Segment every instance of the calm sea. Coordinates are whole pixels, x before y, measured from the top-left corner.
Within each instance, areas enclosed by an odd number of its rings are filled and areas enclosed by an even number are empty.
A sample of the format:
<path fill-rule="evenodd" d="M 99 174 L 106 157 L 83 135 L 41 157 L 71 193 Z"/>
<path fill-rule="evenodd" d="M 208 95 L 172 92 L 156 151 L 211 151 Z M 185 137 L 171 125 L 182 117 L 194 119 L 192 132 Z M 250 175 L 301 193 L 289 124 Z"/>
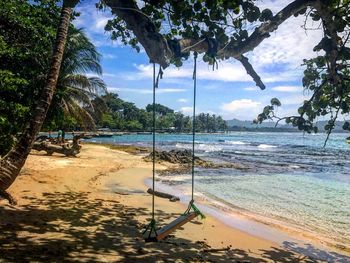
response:
<path fill-rule="evenodd" d="M 196 191 L 217 201 L 232 205 L 232 207 L 258 215 L 263 218 L 290 224 L 298 229 L 317 234 L 334 244 L 338 244 L 350 248 L 350 144 L 345 143 L 347 134 L 332 134 L 325 149 L 322 147 L 325 139 L 325 134 L 309 135 L 304 135 L 300 133 L 267 133 L 237 132 L 235 133 L 215 135 L 200 134 L 196 136 L 196 155 L 217 162 L 230 162 L 239 163 L 245 170 L 231 169 L 196 169 Z M 160 134 L 156 137 L 158 150 L 183 149 L 191 149 L 191 135 L 172 135 Z M 151 146 L 152 135 L 124 135 L 110 138 L 95 138 L 89 141 L 117 144 L 129 144 Z M 163 182 L 176 181 L 178 185 L 190 185 L 190 175 L 170 175 L 162 177 Z"/>

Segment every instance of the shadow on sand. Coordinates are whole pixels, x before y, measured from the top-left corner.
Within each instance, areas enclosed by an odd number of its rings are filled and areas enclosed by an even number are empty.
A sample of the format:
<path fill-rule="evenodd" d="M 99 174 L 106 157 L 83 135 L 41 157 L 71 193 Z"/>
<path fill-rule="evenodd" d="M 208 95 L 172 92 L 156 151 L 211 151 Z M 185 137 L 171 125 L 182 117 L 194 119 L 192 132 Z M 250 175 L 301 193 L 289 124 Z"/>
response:
<path fill-rule="evenodd" d="M 260 255 L 246 251 L 232 248 L 226 251 L 212 252 L 204 252 L 209 247 L 203 242 L 195 242 L 171 236 L 163 242 L 155 243 L 144 243 L 140 235 L 143 225 L 137 220 L 140 216 L 144 218 L 148 216 L 148 210 L 141 208 L 137 209 L 122 205 L 118 201 L 97 199 L 92 200 L 88 198 L 89 193 L 77 193 L 71 192 L 57 193 L 46 193 L 41 199 L 31 198 L 31 204 L 14 208 L 8 206 L 0 207 L 0 262 L 26 262 L 30 261 L 43 262 L 82 261 L 86 262 L 97 261 L 120 262 L 265 262 L 315 262 L 309 258 L 293 252 L 289 252 L 278 248 L 261 251 Z M 169 215 L 158 211 L 164 221 L 175 215 Z M 339 262 L 345 262 L 333 255 L 332 260 Z M 298 248 L 293 244 L 288 244 L 295 252 Z M 314 249 L 313 254 L 325 253 Z"/>

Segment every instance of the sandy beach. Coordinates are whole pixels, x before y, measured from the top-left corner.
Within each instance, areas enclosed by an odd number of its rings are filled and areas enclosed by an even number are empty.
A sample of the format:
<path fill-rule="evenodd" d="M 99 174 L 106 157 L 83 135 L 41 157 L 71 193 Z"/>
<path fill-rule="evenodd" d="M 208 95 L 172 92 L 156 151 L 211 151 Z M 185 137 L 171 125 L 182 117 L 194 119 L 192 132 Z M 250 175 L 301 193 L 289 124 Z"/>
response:
<path fill-rule="evenodd" d="M 145 180 L 153 175 L 151 163 L 144 162 L 140 156 L 102 146 L 85 144 L 78 158 L 69 158 L 59 155 L 47 156 L 42 152 L 32 151 L 21 174 L 9 190 L 17 199 L 19 205 L 12 207 L 5 200 L 0 200 L 0 262 L 44 261 L 119 262 L 316 262 L 315 260 L 282 247 L 278 244 L 228 226 L 209 215 L 204 219 L 197 219 L 187 224 L 163 241 L 158 243 L 144 243 L 141 234 L 144 225 L 149 222 L 151 205 L 151 195 L 147 194 Z M 156 197 L 156 219 L 160 226 L 179 216 L 186 208 L 184 204 Z M 157 165 L 157 169 L 167 169 L 166 165 Z"/>

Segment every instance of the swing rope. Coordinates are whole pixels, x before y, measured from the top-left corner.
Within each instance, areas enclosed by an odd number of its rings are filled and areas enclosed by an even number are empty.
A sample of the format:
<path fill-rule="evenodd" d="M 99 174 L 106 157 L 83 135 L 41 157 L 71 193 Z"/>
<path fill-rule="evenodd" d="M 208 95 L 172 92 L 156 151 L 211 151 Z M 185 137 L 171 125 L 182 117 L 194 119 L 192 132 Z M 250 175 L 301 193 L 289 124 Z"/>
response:
<path fill-rule="evenodd" d="M 155 215 L 154 211 L 155 209 L 155 197 L 154 193 L 155 189 L 155 135 L 156 125 L 155 106 L 155 91 L 156 87 L 155 70 L 155 63 L 153 63 L 153 129 L 152 136 L 153 134 L 152 143 L 152 155 L 153 159 L 152 176 L 152 188 L 153 192 L 152 197 L 152 221 L 155 221 Z"/>
<path fill-rule="evenodd" d="M 156 123 L 155 102 L 155 91 L 158 86 L 159 77 L 162 78 L 162 74 L 161 67 L 156 80 L 155 72 L 156 68 L 155 63 L 153 63 L 153 112 L 152 110 L 153 116 L 153 125 L 152 136 L 153 134 L 152 141 L 152 154 L 153 160 L 152 165 L 152 191 L 153 189 L 152 198 L 152 218 L 150 222 L 142 234 L 144 235 L 149 229 L 148 237 L 147 235 L 146 242 L 151 241 L 155 241 L 155 237 L 157 236 L 156 224 L 155 215 L 155 166 L 155 141 Z M 153 237 L 152 233 L 155 233 Z"/>
<path fill-rule="evenodd" d="M 197 80 L 196 76 L 197 58 L 198 54 L 195 50 L 194 55 L 194 61 L 193 80 L 193 86 L 194 84 L 193 93 L 193 115 L 192 134 L 192 183 L 191 200 L 192 204 L 194 201 L 194 174 L 195 160 L 195 156 L 194 152 L 195 148 L 195 138 L 196 118 L 196 85 Z"/>
<path fill-rule="evenodd" d="M 193 109 L 192 140 L 192 167 L 191 174 L 192 180 L 191 187 L 192 185 L 191 194 L 191 200 L 189 204 L 187 209 L 184 214 L 188 214 L 192 209 L 196 215 L 200 216 L 203 220 L 205 217 L 195 205 L 194 202 L 194 186 L 195 166 L 195 145 L 196 125 L 196 104 L 197 74 L 197 60 L 198 54 L 195 50 L 194 55 L 194 60 L 193 81 Z"/>
<path fill-rule="evenodd" d="M 184 218 L 179 218 L 169 225 L 164 227 L 157 233 L 155 215 L 155 165 L 156 161 L 155 146 L 156 121 L 155 102 L 155 91 L 159 83 L 159 79 L 162 79 L 163 72 L 160 66 L 160 69 L 156 78 L 156 67 L 154 62 L 153 65 L 153 130 L 153 137 L 152 154 L 153 158 L 152 181 L 152 217 L 151 221 L 143 232 L 143 236 L 148 230 L 149 232 L 145 240 L 147 242 L 155 242 L 163 238 L 171 232 L 178 228 L 180 226 L 193 219 L 194 217 L 199 216 L 203 219 L 205 217 L 200 211 L 194 204 L 194 194 L 195 156 L 194 152 L 195 148 L 196 122 L 196 97 L 197 75 L 197 59 L 198 53 L 194 51 L 194 59 L 193 82 L 193 107 L 192 142 L 192 179 L 191 200 L 186 210 L 183 214 Z"/>

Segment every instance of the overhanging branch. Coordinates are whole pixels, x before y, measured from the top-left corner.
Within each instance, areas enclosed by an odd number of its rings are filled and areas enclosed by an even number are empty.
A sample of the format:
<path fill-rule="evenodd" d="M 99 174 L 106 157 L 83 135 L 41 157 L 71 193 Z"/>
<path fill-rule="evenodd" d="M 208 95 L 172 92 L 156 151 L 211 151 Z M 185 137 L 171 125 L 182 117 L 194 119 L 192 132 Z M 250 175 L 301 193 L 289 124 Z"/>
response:
<path fill-rule="evenodd" d="M 236 59 L 240 61 L 245 68 L 247 73 L 248 74 L 252 77 L 257 86 L 261 89 L 264 90 L 266 87 L 263 82 L 262 82 L 260 77 L 256 72 L 253 67 L 248 60 L 248 58 L 242 55 L 241 56 L 236 58 Z"/>
<path fill-rule="evenodd" d="M 175 54 L 168 45 L 166 40 L 162 34 L 160 34 L 152 21 L 148 16 L 140 14 L 142 13 L 134 0 L 105 0 L 106 5 L 112 9 L 112 13 L 124 20 L 128 29 L 132 31 L 140 43 L 144 48 L 151 61 L 159 64 L 164 68 L 168 67 L 171 59 Z M 280 11 L 269 21 L 262 24 L 254 30 L 254 31 L 246 40 L 239 43 L 234 40 L 228 43 L 220 43 L 218 50 L 218 56 L 229 58 L 234 58 L 240 61 L 245 67 L 249 75 L 251 75 L 257 86 L 261 88 L 265 87 L 260 78 L 246 58 L 241 55 L 253 50 L 256 47 L 265 39 L 269 37 L 271 32 L 275 31 L 277 27 L 290 17 L 308 6 L 312 6 L 320 0 L 295 0 Z M 187 39 L 178 40 L 182 50 L 191 51 L 195 51 L 199 53 L 204 53 L 208 51 L 208 42 L 201 39 Z"/>

